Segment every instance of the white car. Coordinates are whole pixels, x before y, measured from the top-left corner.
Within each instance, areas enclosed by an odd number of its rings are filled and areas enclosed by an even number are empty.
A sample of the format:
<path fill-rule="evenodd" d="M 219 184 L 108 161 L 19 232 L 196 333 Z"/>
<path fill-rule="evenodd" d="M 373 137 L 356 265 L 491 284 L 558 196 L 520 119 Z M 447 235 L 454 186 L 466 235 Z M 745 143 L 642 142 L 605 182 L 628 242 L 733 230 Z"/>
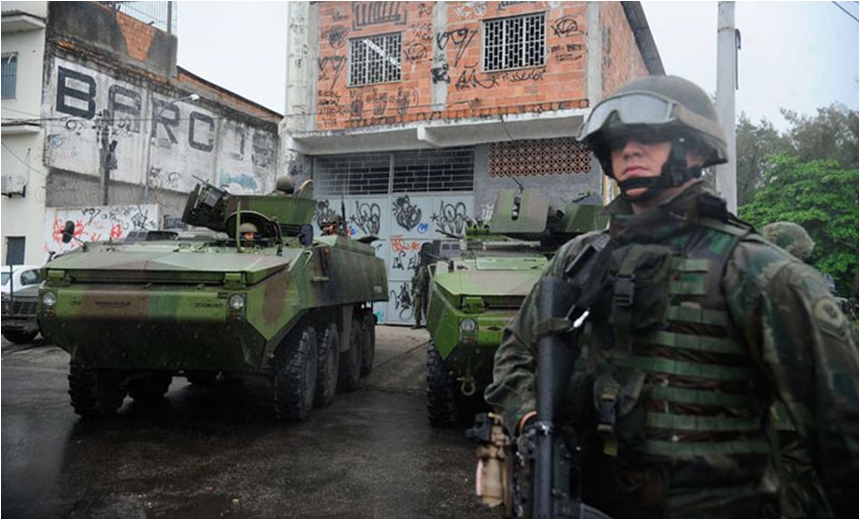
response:
<path fill-rule="evenodd" d="M 42 280 L 41 266 L 29 265 L 3 265 L 0 269 L 0 274 L 2 274 L 2 294 L 6 294 L 13 290 L 16 292 L 20 289 L 40 284 Z"/>

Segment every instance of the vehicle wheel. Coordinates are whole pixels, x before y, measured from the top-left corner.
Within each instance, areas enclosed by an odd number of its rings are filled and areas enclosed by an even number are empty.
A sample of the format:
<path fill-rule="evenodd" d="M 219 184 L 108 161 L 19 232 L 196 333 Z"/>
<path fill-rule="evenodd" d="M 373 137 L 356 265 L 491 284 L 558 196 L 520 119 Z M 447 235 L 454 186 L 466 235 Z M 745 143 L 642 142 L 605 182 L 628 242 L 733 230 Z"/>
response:
<path fill-rule="evenodd" d="M 340 367 L 339 374 L 338 389 L 343 391 L 350 392 L 355 391 L 358 387 L 361 374 L 362 351 L 361 342 L 361 322 L 356 319 L 352 321 L 350 336 L 349 347 L 348 351 L 340 353 Z"/>
<path fill-rule="evenodd" d="M 306 419 L 313 407 L 316 387 L 318 358 L 316 333 L 311 325 L 300 325 L 290 333 L 276 351 L 273 379 L 273 393 L 274 407 L 277 418 L 284 421 L 297 422 Z"/>
<path fill-rule="evenodd" d="M 216 380 L 218 375 L 218 371 L 200 370 L 191 371 L 185 372 L 185 377 L 190 384 L 204 386 L 213 384 Z"/>
<path fill-rule="evenodd" d="M 70 365 L 69 382 L 69 392 L 71 399 L 71 404 L 77 414 L 86 417 L 111 415 L 120 407 L 125 396 L 125 390 L 121 384 L 121 372 L 108 369 L 89 369 L 74 363 Z"/>
<path fill-rule="evenodd" d="M 366 376 L 372 371 L 375 352 L 375 320 L 373 315 L 369 312 L 362 317 L 361 324 L 362 324 L 361 343 L 362 347 L 361 351 L 361 376 Z"/>
<path fill-rule="evenodd" d="M 1 334 L 9 341 L 16 344 L 23 344 L 32 342 L 37 335 L 38 331 L 29 332 L 15 331 L 6 331 Z"/>
<path fill-rule="evenodd" d="M 458 419 L 457 406 L 455 400 L 456 390 L 455 385 L 456 381 L 446 362 L 442 359 L 433 342 L 429 342 L 426 367 L 427 387 L 427 402 L 429 419 L 432 426 L 452 426 L 456 424 Z"/>
<path fill-rule="evenodd" d="M 318 344 L 318 366 L 316 390 L 314 404 L 318 408 L 324 407 L 332 403 L 335 397 L 338 383 L 339 364 L 340 356 L 338 351 L 339 347 L 339 338 L 337 328 L 333 323 L 328 323 L 321 332 Z"/>
<path fill-rule="evenodd" d="M 167 392 L 172 381 L 172 376 L 168 373 L 152 373 L 134 380 L 129 383 L 128 393 L 135 401 L 151 401 L 161 399 Z"/>

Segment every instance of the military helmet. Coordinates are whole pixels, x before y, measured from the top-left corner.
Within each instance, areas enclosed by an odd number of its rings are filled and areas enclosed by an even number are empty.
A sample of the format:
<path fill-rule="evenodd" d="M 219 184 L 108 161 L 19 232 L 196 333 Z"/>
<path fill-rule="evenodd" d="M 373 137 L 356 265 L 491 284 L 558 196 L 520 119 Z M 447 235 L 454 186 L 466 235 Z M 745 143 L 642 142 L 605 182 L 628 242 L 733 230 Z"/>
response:
<path fill-rule="evenodd" d="M 276 191 L 281 192 L 285 194 L 290 194 L 294 193 L 295 189 L 295 183 L 294 179 L 288 176 L 279 176 L 276 181 Z"/>
<path fill-rule="evenodd" d="M 256 225 L 250 222 L 242 222 L 239 227 L 239 234 L 252 233 L 257 233 L 258 229 Z"/>
<path fill-rule="evenodd" d="M 767 239 L 785 250 L 802 261 L 807 261 L 815 246 L 815 243 L 805 229 L 801 226 L 792 222 L 783 221 L 769 224 L 762 228 L 762 235 Z"/>
<path fill-rule="evenodd" d="M 727 150 L 726 139 L 718 119 L 716 111 L 709 97 L 700 87 L 685 79 L 675 76 L 648 76 L 628 83 L 597 104 L 579 130 L 578 140 L 590 146 L 606 170 L 609 157 L 609 143 L 616 138 L 649 132 L 653 135 L 665 136 L 667 141 L 679 136 L 684 138 L 705 156 L 703 167 L 726 162 Z M 612 176 L 611 168 L 605 174 Z"/>

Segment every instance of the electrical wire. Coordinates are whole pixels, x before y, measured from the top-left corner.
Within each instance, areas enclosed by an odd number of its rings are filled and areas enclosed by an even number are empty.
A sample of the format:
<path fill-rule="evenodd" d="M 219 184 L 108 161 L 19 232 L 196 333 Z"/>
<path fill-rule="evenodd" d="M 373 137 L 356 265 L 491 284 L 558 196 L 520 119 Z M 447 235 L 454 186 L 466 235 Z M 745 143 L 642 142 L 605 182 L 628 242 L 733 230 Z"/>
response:
<path fill-rule="evenodd" d="M 837 2 L 835 1 L 830 2 L 835 5 L 849 16 L 856 21 L 860 22 L 856 16 L 851 13 L 843 7 Z"/>
<path fill-rule="evenodd" d="M 22 159 L 14 152 L 9 148 L 5 142 L 0 141 L 0 144 L 8 153 L 29 170 L 35 173 L 41 177 L 46 179 L 46 175 L 44 172 L 30 166 L 27 162 Z"/>

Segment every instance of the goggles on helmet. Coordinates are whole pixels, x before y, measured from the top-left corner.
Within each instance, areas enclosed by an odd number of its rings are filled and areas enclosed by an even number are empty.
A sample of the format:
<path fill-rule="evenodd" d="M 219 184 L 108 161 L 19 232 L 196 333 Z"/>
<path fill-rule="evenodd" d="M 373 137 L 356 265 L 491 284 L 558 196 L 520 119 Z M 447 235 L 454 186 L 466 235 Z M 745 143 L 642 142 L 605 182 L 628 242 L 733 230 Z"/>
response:
<path fill-rule="evenodd" d="M 587 119 L 580 128 L 578 139 L 581 141 L 600 131 L 611 117 L 615 114 L 619 121 L 626 125 L 660 125 L 669 123 L 676 120 L 674 112 L 677 105 L 675 101 L 650 92 L 630 92 L 614 97 L 607 98 L 596 105 Z"/>

